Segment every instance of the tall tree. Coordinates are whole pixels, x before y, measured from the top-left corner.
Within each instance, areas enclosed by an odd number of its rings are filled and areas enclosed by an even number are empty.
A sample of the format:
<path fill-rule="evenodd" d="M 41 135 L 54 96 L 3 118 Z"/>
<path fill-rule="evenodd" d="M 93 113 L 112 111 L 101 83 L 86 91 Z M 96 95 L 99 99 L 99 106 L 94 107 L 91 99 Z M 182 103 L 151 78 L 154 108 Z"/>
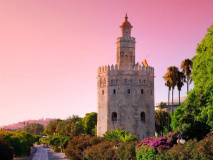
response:
<path fill-rule="evenodd" d="M 194 83 L 194 88 L 189 91 L 186 100 L 178 108 L 174 115 L 172 119 L 172 125 L 173 129 L 177 129 L 181 126 L 184 135 L 187 139 L 196 138 L 199 140 L 206 136 L 206 135 L 210 130 L 213 131 L 213 62 L 213 24 L 208 30 L 208 32 L 205 37 L 197 47 L 196 50 L 196 55 L 192 58 L 193 64 L 192 76 Z"/>
<path fill-rule="evenodd" d="M 168 109 L 168 131 L 170 131 L 170 118 L 169 114 L 170 110 L 170 95 L 171 87 L 172 87 L 170 82 L 169 79 L 170 78 L 167 72 L 163 77 L 164 80 L 166 81 L 165 86 L 169 87 L 168 88 L 168 105 L 167 103 Z"/>
<path fill-rule="evenodd" d="M 187 93 L 189 90 L 189 84 L 190 84 L 192 80 L 191 71 L 192 73 L 193 64 L 192 60 L 188 59 L 184 59 L 186 60 L 182 61 L 181 65 L 181 69 L 183 69 L 183 71 L 187 79 L 186 81 L 187 83 Z"/>
<path fill-rule="evenodd" d="M 169 114 L 169 110 L 168 112 L 166 103 L 161 102 L 158 106 L 156 111 L 155 112 L 155 124 L 156 130 L 158 134 L 159 135 L 163 136 L 164 132 L 164 127 L 168 125 L 169 126 L 168 122 Z"/>
<path fill-rule="evenodd" d="M 185 76 L 183 72 L 178 71 L 177 74 L 177 86 L 179 93 L 179 106 L 180 104 L 180 93 L 181 89 L 184 84 L 185 80 Z"/>
<path fill-rule="evenodd" d="M 167 68 L 166 80 L 168 81 L 171 86 L 172 92 L 172 106 L 171 108 L 172 112 L 172 116 L 173 114 L 173 97 L 174 89 L 177 83 L 177 74 L 179 70 L 176 66 L 171 66 Z"/>

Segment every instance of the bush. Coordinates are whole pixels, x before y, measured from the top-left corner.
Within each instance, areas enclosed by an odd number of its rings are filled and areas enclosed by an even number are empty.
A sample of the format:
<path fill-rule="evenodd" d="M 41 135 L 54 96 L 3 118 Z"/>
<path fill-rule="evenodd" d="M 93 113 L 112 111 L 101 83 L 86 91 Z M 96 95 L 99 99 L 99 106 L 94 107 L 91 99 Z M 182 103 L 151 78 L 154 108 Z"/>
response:
<path fill-rule="evenodd" d="M 136 149 L 136 155 L 137 159 L 141 159 L 142 160 L 146 159 L 155 160 L 158 156 L 158 154 L 173 147 L 173 145 L 177 143 L 177 138 L 176 134 L 178 133 L 170 133 L 166 135 L 166 136 L 158 138 L 152 137 L 143 139 L 137 146 Z"/>
<path fill-rule="evenodd" d="M 159 155 L 159 159 L 166 160 L 172 160 L 187 159 L 191 159 L 208 160 L 212 160 L 213 158 L 213 134 L 210 134 L 202 140 L 198 142 L 197 141 L 196 139 L 187 141 L 186 143 L 182 144 L 178 143 L 180 144 L 174 145 L 174 147 L 173 148 L 167 151 L 163 152 Z"/>
<path fill-rule="evenodd" d="M 8 142 L 6 142 L 1 136 L 0 139 L 0 159 L 3 160 L 12 160 L 13 159 L 13 155 L 14 151 L 13 149 Z"/>
<path fill-rule="evenodd" d="M 136 147 L 137 141 L 130 141 L 132 142 L 124 143 L 126 142 L 121 143 L 120 142 L 116 151 L 117 158 L 121 160 L 135 160 L 136 158 L 136 153 L 135 149 Z"/>
<path fill-rule="evenodd" d="M 100 143 L 87 148 L 86 153 L 86 155 L 85 155 L 88 160 L 111 160 L 116 159 L 115 148 L 112 147 L 114 147 L 114 143 L 110 142 L 102 142 Z"/>
<path fill-rule="evenodd" d="M 84 142 L 85 142 L 87 147 L 98 144 L 99 143 L 103 141 L 102 138 L 98 137 L 94 137 L 88 136 L 90 135 L 83 137 L 85 136 L 79 135 L 81 136 L 77 136 L 71 137 L 71 140 L 69 140 L 67 147 L 65 150 L 65 154 L 67 158 L 74 160 L 81 160 L 83 156 L 84 146 Z"/>
<path fill-rule="evenodd" d="M 36 142 L 36 137 L 29 133 L 25 131 L 21 131 L 17 130 L 19 131 L 9 132 L 0 132 L 0 137 L 1 135 L 3 139 L 9 143 L 10 143 L 10 145 L 14 148 L 15 156 L 18 157 L 23 155 L 27 155 L 30 154 L 30 147 L 32 147 L 34 142 Z"/>

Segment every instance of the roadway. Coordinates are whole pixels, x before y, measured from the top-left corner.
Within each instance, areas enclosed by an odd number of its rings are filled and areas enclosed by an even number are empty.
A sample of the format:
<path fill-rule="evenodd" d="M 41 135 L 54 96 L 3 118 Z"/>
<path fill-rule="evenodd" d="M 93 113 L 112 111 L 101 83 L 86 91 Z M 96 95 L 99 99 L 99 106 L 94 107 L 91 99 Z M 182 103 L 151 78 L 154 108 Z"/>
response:
<path fill-rule="evenodd" d="M 60 152 L 55 152 L 51 149 L 46 147 L 44 147 L 41 145 L 35 145 L 35 147 L 37 150 L 32 160 L 67 160 L 69 159 L 65 158 L 65 154 Z"/>

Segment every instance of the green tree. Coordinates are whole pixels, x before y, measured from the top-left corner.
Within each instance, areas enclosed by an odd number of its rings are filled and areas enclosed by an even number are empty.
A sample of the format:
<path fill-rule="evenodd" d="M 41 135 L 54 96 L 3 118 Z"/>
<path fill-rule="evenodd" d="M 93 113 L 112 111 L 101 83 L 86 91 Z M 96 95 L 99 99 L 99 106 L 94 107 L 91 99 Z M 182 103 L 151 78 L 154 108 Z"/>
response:
<path fill-rule="evenodd" d="M 186 60 L 182 61 L 181 65 L 181 69 L 183 69 L 183 74 L 184 72 L 187 79 L 186 81 L 187 83 L 187 93 L 189 90 L 189 85 L 192 81 L 191 73 L 192 73 L 193 64 L 192 60 L 188 59 L 184 59 Z"/>
<path fill-rule="evenodd" d="M 33 123 L 29 124 L 28 122 L 27 126 L 24 127 L 23 130 L 33 134 L 35 134 L 39 135 L 43 133 L 44 131 L 44 126 L 41 124 L 37 123 Z"/>
<path fill-rule="evenodd" d="M 166 103 L 161 102 L 158 107 L 156 111 L 155 112 L 155 125 L 156 131 L 158 134 L 159 135 L 163 136 L 164 132 L 164 128 L 168 125 L 169 125 L 168 123 L 169 111 L 168 113 Z"/>
<path fill-rule="evenodd" d="M 56 130 L 58 124 L 63 121 L 61 119 L 57 119 L 55 120 L 50 121 L 48 125 L 44 128 L 44 133 L 49 134 L 47 135 L 52 134 L 59 132 Z"/>
<path fill-rule="evenodd" d="M 173 118 L 172 123 L 173 129 L 178 128 L 181 126 L 183 130 L 183 134 L 185 135 L 187 139 L 193 138 L 197 138 L 199 140 L 203 138 L 209 131 L 213 129 L 213 62 L 213 24 L 208 30 L 208 32 L 205 37 L 197 47 L 196 51 L 197 53 L 192 59 L 193 63 L 192 78 L 193 76 L 194 86 L 193 90 L 189 91 L 186 99 L 177 110 L 177 112 Z"/>
<path fill-rule="evenodd" d="M 83 119 L 82 120 L 84 128 L 85 134 L 95 135 L 96 128 L 97 122 L 97 113 L 93 112 L 91 113 L 87 113 Z"/>
<path fill-rule="evenodd" d="M 177 76 L 179 69 L 175 66 L 171 66 L 167 68 L 167 72 L 164 77 L 163 77 L 166 82 L 166 84 L 168 84 L 170 88 L 171 86 L 172 92 L 172 104 L 171 111 L 173 116 L 173 97 L 174 89 L 177 83 L 177 78 L 178 74 Z"/>
<path fill-rule="evenodd" d="M 111 142 L 128 142 L 137 140 L 136 136 L 135 136 L 124 130 L 117 129 L 115 130 L 111 130 L 106 132 L 103 136 L 106 141 Z"/>
<path fill-rule="evenodd" d="M 13 155 L 14 151 L 12 146 L 11 148 L 11 145 L 1 137 L 0 138 L 0 159 L 3 160 L 12 160 L 13 159 Z"/>
<path fill-rule="evenodd" d="M 183 72 L 178 71 L 177 74 L 177 86 L 179 93 L 179 106 L 180 104 L 180 92 L 182 87 L 183 87 L 185 79 L 185 76 Z"/>

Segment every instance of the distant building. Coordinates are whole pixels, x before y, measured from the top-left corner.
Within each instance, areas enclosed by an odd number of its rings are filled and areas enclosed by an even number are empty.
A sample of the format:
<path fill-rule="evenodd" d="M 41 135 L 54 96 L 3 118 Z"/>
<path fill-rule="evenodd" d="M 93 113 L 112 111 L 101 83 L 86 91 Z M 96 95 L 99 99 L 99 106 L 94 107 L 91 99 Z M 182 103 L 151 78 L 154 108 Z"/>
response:
<path fill-rule="evenodd" d="M 176 109 L 179 105 L 179 97 L 174 97 L 173 104 L 173 113 L 174 113 Z M 167 111 L 168 109 L 171 113 L 172 112 L 171 108 L 172 110 L 172 99 L 170 99 L 169 106 L 168 105 L 168 101 L 164 102 L 164 104 L 165 102 L 168 108 Z M 180 97 L 180 105 L 184 100 L 185 102 L 186 97 Z M 160 103 L 157 103 L 155 107 L 155 109 L 157 109 Z"/>
<path fill-rule="evenodd" d="M 124 21 L 120 27 L 121 29 L 121 37 L 117 37 L 117 64 L 103 67 L 99 67 L 97 77 L 97 85 L 98 105 L 97 103 L 98 110 L 97 135 L 102 136 L 106 131 L 114 129 L 124 129 L 134 135 L 138 136 L 138 138 L 142 139 L 146 137 L 153 136 L 155 132 L 154 111 L 154 67 L 145 67 L 135 63 L 135 38 L 131 36 L 131 30 L 132 26 L 128 20 L 128 17 L 126 16 Z"/>
<path fill-rule="evenodd" d="M 8 130 L 17 130 L 22 129 L 26 126 L 28 125 L 26 124 L 37 123 L 38 123 L 44 126 L 44 127 L 51 121 L 55 119 L 46 118 L 46 119 L 41 118 L 43 119 L 35 120 L 29 120 L 21 122 L 19 122 L 17 123 L 4 126 L 0 127 Z"/>

